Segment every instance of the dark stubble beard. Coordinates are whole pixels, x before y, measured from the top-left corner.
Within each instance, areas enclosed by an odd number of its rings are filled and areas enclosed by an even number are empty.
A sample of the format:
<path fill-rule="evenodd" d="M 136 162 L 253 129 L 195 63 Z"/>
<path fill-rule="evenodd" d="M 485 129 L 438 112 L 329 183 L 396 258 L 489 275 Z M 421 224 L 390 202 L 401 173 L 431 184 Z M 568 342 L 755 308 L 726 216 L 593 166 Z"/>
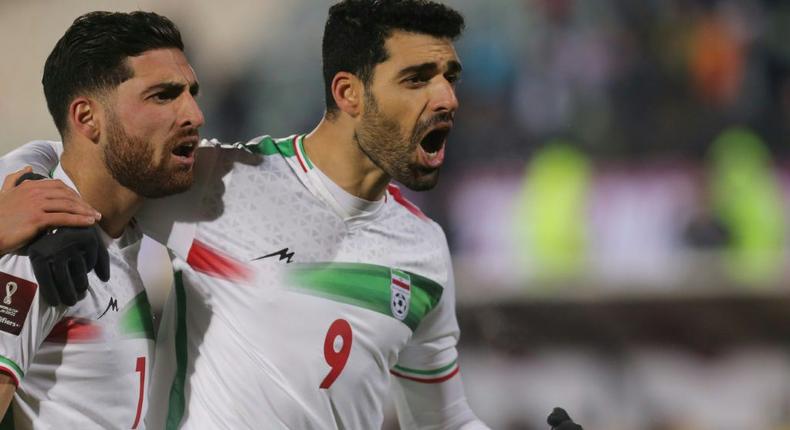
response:
<path fill-rule="evenodd" d="M 374 95 L 368 90 L 365 95 L 367 110 L 363 115 L 361 123 L 354 135 L 355 140 L 362 151 L 381 169 L 392 178 L 414 191 L 422 191 L 432 189 L 438 181 L 439 169 L 427 168 L 417 165 L 413 160 L 416 148 L 420 143 L 420 139 L 436 120 L 421 121 L 415 127 L 410 137 L 406 138 L 398 123 L 381 113 Z"/>
<path fill-rule="evenodd" d="M 153 158 L 155 153 L 150 143 L 126 133 L 122 125 L 114 113 L 110 112 L 108 116 L 109 122 L 107 132 L 107 144 L 104 151 L 105 164 L 113 177 L 118 183 L 145 198 L 158 198 L 186 191 L 193 184 L 193 170 L 182 166 L 169 170 L 167 160 L 163 160 L 155 167 Z M 164 152 L 166 158 L 169 152 L 173 142 L 167 142 Z"/>

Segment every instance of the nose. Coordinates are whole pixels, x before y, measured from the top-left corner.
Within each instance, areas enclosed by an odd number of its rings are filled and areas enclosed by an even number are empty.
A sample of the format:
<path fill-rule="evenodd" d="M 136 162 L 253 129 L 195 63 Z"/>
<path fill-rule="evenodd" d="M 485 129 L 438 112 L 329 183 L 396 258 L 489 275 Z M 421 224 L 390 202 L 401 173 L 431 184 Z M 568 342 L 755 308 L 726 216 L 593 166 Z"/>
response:
<path fill-rule="evenodd" d="M 459 103 L 455 92 L 455 88 L 453 84 L 447 80 L 441 77 L 434 89 L 432 96 L 432 105 L 431 107 L 434 112 L 448 112 L 453 113 L 458 109 Z"/>
<path fill-rule="evenodd" d="M 184 102 L 181 111 L 181 127 L 188 128 L 200 128 L 204 123 L 204 115 L 195 98 L 190 93 L 186 93 Z"/>

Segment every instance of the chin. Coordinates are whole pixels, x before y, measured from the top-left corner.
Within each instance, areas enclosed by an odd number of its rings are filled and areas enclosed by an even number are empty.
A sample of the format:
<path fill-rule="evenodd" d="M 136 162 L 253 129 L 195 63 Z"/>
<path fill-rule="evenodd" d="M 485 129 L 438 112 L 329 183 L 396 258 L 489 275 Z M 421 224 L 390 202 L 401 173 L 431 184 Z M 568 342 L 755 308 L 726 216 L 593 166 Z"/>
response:
<path fill-rule="evenodd" d="M 408 188 L 413 191 L 427 191 L 432 189 L 438 184 L 439 173 L 438 169 L 428 173 L 417 174 L 405 179 L 400 179 L 396 178 L 399 182 Z"/>
<path fill-rule="evenodd" d="M 161 198 L 187 191 L 192 185 L 194 181 L 194 177 L 191 171 L 171 175 L 165 179 L 161 179 L 152 183 L 139 184 L 137 192 L 145 198 Z"/>

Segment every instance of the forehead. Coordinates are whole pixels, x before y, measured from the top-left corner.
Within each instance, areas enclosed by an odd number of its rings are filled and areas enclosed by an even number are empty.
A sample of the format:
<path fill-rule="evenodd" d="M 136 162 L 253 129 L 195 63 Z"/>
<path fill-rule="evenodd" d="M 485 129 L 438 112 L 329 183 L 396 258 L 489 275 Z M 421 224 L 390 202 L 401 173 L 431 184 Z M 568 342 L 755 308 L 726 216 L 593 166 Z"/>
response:
<path fill-rule="evenodd" d="M 174 48 L 149 50 L 138 56 L 128 58 L 127 63 L 134 73 L 133 78 L 126 82 L 135 81 L 139 84 L 143 85 L 164 82 L 182 83 L 188 85 L 195 83 L 197 79 L 194 71 L 182 51 Z"/>
<path fill-rule="evenodd" d="M 392 67 L 390 68 L 399 69 L 417 64 L 430 63 L 437 63 L 440 67 L 452 61 L 457 62 L 459 61 L 456 51 L 451 40 L 446 38 L 440 38 L 424 34 L 406 32 L 404 31 L 395 31 L 385 42 L 385 47 L 389 55 L 388 59 L 380 65 Z"/>

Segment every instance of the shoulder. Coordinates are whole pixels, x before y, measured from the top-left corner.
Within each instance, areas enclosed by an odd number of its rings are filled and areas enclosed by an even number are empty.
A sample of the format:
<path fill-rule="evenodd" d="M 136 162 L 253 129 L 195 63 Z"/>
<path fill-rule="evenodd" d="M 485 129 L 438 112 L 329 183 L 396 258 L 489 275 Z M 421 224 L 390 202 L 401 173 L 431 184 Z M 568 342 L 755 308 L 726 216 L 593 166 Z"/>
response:
<path fill-rule="evenodd" d="M 399 237 L 399 249 L 403 249 L 407 254 L 420 256 L 415 264 L 415 271 L 436 280 L 445 285 L 450 278 L 451 264 L 449 249 L 445 233 L 441 226 L 429 217 L 416 205 L 403 196 L 398 186 L 390 184 L 387 189 L 387 198 L 392 206 L 391 215 L 387 217 L 386 226 L 396 230 L 395 237 Z"/>
<path fill-rule="evenodd" d="M 59 162 L 59 156 L 62 151 L 62 142 L 42 140 L 35 140 L 16 148 L 0 158 L 0 175 L 4 176 L 28 165 L 32 166 L 35 172 L 47 176 Z"/>
<path fill-rule="evenodd" d="M 0 276 L 11 277 L 15 277 L 23 280 L 27 282 L 35 282 L 35 277 L 29 257 L 20 253 L 14 252 L 1 256 L 0 258 Z"/>
<path fill-rule="evenodd" d="M 387 198 L 392 199 L 396 210 L 410 214 L 407 218 L 422 225 L 423 227 L 428 229 L 444 238 L 444 233 L 439 224 L 429 217 L 415 204 L 405 197 L 398 186 L 392 183 L 387 186 Z"/>
<path fill-rule="evenodd" d="M 275 138 L 269 135 L 261 135 L 244 142 L 223 142 L 215 138 L 202 140 L 199 145 L 198 150 L 201 154 L 208 153 L 226 156 L 243 156 L 243 154 L 252 154 L 262 156 L 279 155 L 290 157 L 294 155 L 293 142 L 295 136 L 291 136 L 283 138 Z"/>

